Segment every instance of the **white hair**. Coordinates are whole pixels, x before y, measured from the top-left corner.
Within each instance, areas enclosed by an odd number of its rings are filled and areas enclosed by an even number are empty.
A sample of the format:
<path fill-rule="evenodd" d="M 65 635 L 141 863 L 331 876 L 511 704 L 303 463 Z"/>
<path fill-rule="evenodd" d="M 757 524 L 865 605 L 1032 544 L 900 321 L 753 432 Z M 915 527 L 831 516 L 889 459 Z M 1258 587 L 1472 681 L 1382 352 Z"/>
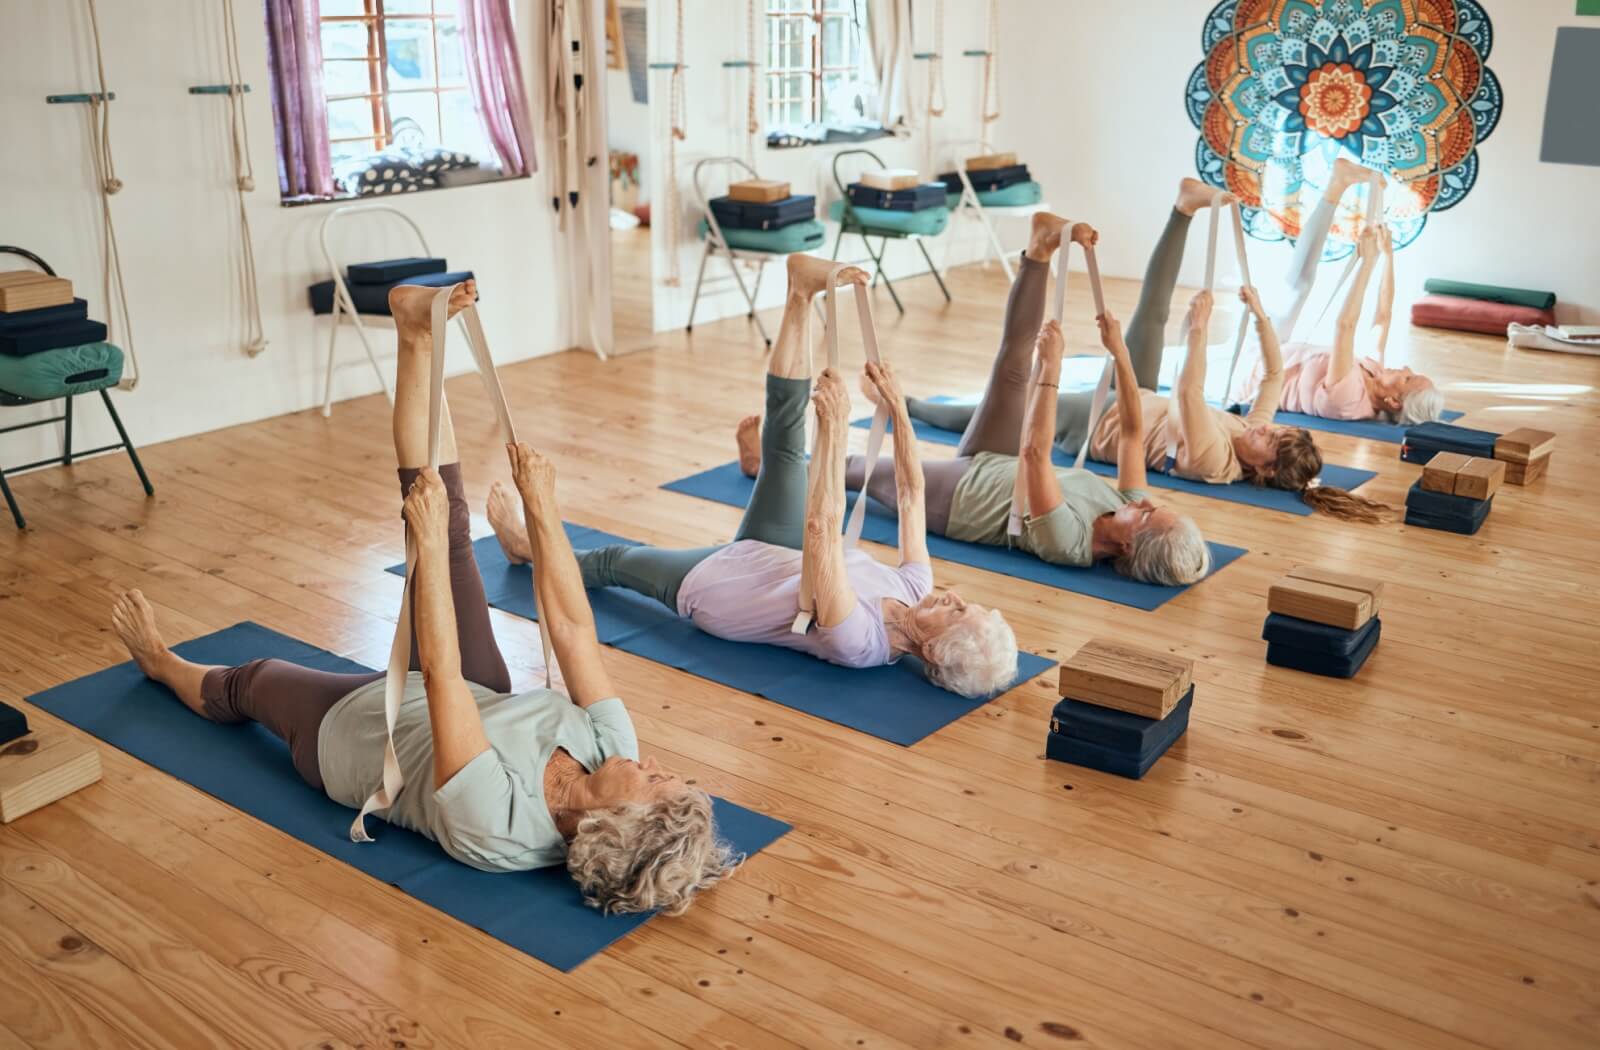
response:
<path fill-rule="evenodd" d="M 974 610 L 922 645 L 922 654 L 928 678 L 937 685 L 969 699 L 988 697 L 1010 685 L 1017 673 L 1018 649 L 1014 632 L 997 609 Z"/>
<path fill-rule="evenodd" d="M 1445 411 L 1445 400 L 1443 394 L 1431 381 L 1411 392 L 1403 399 L 1399 413 L 1390 413 L 1394 417 L 1393 421 L 1401 425 L 1409 426 L 1442 419 Z"/>
<path fill-rule="evenodd" d="M 1172 525 L 1164 529 L 1145 528 L 1134 534 L 1128 553 L 1116 559 L 1115 568 L 1123 574 L 1140 581 L 1168 586 L 1185 586 L 1202 580 L 1212 569 L 1211 551 L 1198 526 L 1191 517 L 1179 516 Z"/>
<path fill-rule="evenodd" d="M 633 803 L 585 814 L 567 850 L 567 868 L 583 893 L 586 903 L 608 914 L 658 910 L 671 916 L 685 912 L 695 894 L 730 876 L 744 858 L 717 836 L 710 797 L 705 792 L 690 788 L 649 804 Z"/>

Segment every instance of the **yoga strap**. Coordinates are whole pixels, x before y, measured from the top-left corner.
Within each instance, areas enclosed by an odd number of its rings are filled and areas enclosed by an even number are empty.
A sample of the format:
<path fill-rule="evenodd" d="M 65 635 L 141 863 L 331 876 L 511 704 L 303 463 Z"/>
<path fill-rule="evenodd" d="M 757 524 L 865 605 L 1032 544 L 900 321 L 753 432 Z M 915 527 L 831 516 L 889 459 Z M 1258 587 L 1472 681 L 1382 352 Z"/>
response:
<path fill-rule="evenodd" d="M 881 451 L 889 419 L 888 407 L 880 403 L 875 407 L 865 455 L 864 471 L 859 494 L 844 531 L 844 547 L 849 550 L 858 544 L 864 525 L 868 483 Z M 835 264 L 828 272 L 825 296 L 825 339 L 828 368 L 839 368 L 838 317 L 836 278 L 847 264 Z M 869 298 L 864 288 L 857 286 L 854 295 L 866 360 L 874 365 L 882 362 Z M 812 622 L 815 608 L 812 582 L 803 568 L 798 598 L 798 611 L 791 628 L 793 634 L 806 634 Z M 812 482 L 818 469 L 817 443 L 820 439 L 820 425 L 814 441 L 809 471 Z M 809 307 L 806 316 L 806 339 L 808 359 L 811 351 Z"/>
<path fill-rule="evenodd" d="M 410 528 L 405 529 L 406 571 L 399 618 L 391 648 L 385 682 L 386 743 L 381 786 L 368 797 L 349 829 L 354 842 L 372 842 L 364 823 L 366 814 L 391 807 L 404 783 L 393 741 L 393 733 L 408 674 L 412 641 L 412 614 L 418 546 Z M 443 384 L 448 326 L 448 300 L 459 284 L 439 289 L 431 301 L 431 365 L 429 391 L 428 465 L 437 471 L 445 402 Z M 516 441 L 513 424 L 475 305 L 468 305 L 461 312 L 474 362 L 488 392 L 503 439 L 509 444 Z M 552 650 L 546 627 L 541 624 L 539 631 L 544 654 L 546 689 L 551 685 Z M 537 610 L 537 587 L 535 583 L 534 606 Z"/>
<path fill-rule="evenodd" d="M 1163 472 L 1171 474 L 1175 468 L 1178 446 L 1182 433 L 1183 423 L 1180 386 L 1181 370 L 1179 379 L 1175 380 L 1172 393 L 1168 401 L 1167 427 L 1169 439 L 1163 463 Z M 1204 290 L 1214 294 L 1218 235 L 1221 207 L 1220 199 L 1214 198 L 1210 206 L 1210 220 Z M 1248 263 L 1245 250 L 1242 212 L 1235 201 L 1232 206 L 1235 229 L 1235 245 L 1242 277 L 1245 283 L 1249 283 Z M 1242 318 L 1235 350 L 1235 361 L 1242 346 L 1250 311 L 1246 310 Z"/>
<path fill-rule="evenodd" d="M 1384 181 L 1375 170 L 1369 181 L 1370 190 L 1366 220 L 1369 225 L 1382 221 L 1384 210 Z M 1322 309 L 1313 327 L 1313 331 L 1320 326 L 1335 301 L 1337 301 L 1344 286 L 1354 273 L 1359 263 L 1359 248 L 1349 258 L 1329 298 Z"/>
<path fill-rule="evenodd" d="M 1249 270 L 1243 217 L 1240 205 L 1235 200 L 1232 205 L 1235 248 L 1243 286 L 1253 286 Z M 1227 404 L 1236 371 L 1246 339 L 1252 312 L 1247 306 L 1241 313 L 1235 346 L 1223 390 L 1223 404 Z"/>
<path fill-rule="evenodd" d="M 1029 515 L 1026 478 L 1019 455 L 1011 507 L 1008 519 L 1008 536 L 1021 536 L 1024 519 Z M 1080 449 L 1075 466 L 1081 469 L 1093 429 L 1104 407 L 1114 370 L 1113 363 L 1108 355 L 1091 405 L 1090 428 Z M 1060 246 L 1053 309 L 1054 319 L 1063 327 L 1071 240 L 1067 237 Z M 1097 318 L 1105 313 L 1104 293 L 1094 248 L 1088 246 L 1084 251 L 1087 270 Z M 1026 428 L 1021 441 L 1027 442 Z M 1024 428 L 1028 422 L 1024 415 Z M 1030 388 L 1029 397 L 1034 396 Z"/>

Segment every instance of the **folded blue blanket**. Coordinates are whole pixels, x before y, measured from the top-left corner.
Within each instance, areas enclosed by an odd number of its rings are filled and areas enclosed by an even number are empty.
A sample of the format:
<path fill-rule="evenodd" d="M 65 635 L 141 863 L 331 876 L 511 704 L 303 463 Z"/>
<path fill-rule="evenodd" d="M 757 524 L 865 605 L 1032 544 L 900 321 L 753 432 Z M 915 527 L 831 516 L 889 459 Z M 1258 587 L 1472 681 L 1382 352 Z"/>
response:
<path fill-rule="evenodd" d="M 0 353 L 17 358 L 58 349 L 102 342 L 106 339 L 108 331 L 105 323 L 89 320 L 71 320 L 37 327 L 0 333 Z"/>
<path fill-rule="evenodd" d="M 1381 637 L 1381 621 L 1375 617 L 1366 629 L 1369 633 L 1359 646 L 1349 654 L 1334 654 L 1269 642 L 1266 657 L 1268 664 L 1325 676 L 1345 678 L 1353 677 L 1365 663 Z"/>
<path fill-rule="evenodd" d="M 87 302 L 83 299 L 73 299 L 71 303 L 8 313 L 0 313 L 0 333 L 13 334 L 68 322 L 83 321 L 87 319 Z"/>
<path fill-rule="evenodd" d="M 1172 722 L 1175 729 L 1146 751 L 1128 752 L 1095 744 L 1074 737 L 1052 732 L 1047 738 L 1046 757 L 1051 760 L 1069 763 L 1133 779 L 1140 779 L 1155 763 L 1186 732 L 1190 708 L 1186 704 L 1179 708 L 1175 708 L 1163 722 Z"/>
<path fill-rule="evenodd" d="M 1379 630 L 1379 621 L 1376 617 L 1359 629 L 1349 630 L 1271 612 L 1264 623 L 1262 638 L 1270 643 L 1331 656 L 1348 656 L 1365 644 L 1369 636 Z"/>
<path fill-rule="evenodd" d="M 1428 422 L 1406 429 L 1400 457 L 1406 462 L 1425 463 L 1440 451 L 1450 451 L 1469 456 L 1493 458 L 1496 439 L 1501 435 L 1496 433 L 1442 422 Z"/>
<path fill-rule="evenodd" d="M 1061 699 L 1052 712 L 1051 732 L 1126 754 L 1141 754 L 1164 748 L 1181 733 L 1188 720 L 1194 693 L 1193 685 L 1164 719 L 1154 719 L 1069 698 Z"/>

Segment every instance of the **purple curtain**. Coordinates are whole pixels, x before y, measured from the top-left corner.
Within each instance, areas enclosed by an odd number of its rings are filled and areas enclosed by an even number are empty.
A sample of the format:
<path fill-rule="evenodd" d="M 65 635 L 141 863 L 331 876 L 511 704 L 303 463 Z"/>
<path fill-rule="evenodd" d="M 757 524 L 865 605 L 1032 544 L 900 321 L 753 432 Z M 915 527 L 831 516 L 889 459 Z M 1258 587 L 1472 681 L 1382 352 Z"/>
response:
<path fill-rule="evenodd" d="M 332 195 L 335 190 L 331 166 L 326 104 L 322 80 L 323 59 L 320 38 L 320 0 L 265 0 L 271 88 L 278 153 L 278 170 L 281 193 L 286 196 L 313 195 Z"/>
<path fill-rule="evenodd" d="M 505 174 L 510 175 L 530 174 L 536 170 L 534 143 L 509 0 L 461 0 L 460 8 L 468 81 L 480 116 Z"/>

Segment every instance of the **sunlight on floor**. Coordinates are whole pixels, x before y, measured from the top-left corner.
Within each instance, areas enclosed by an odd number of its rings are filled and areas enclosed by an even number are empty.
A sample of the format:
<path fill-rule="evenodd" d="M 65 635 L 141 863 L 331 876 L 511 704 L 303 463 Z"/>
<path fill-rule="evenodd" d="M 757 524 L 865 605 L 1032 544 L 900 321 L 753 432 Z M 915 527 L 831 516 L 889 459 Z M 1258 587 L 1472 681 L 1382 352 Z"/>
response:
<path fill-rule="evenodd" d="M 1575 397 L 1591 392 L 1594 388 L 1590 386 L 1575 384 L 1529 384 L 1473 382 L 1449 384 L 1448 389 L 1453 390 L 1544 399 L 1559 397 Z"/>

